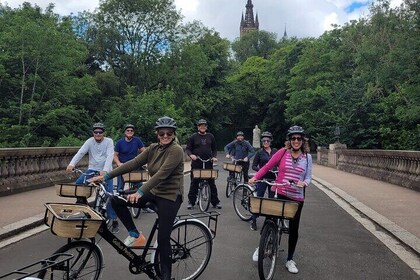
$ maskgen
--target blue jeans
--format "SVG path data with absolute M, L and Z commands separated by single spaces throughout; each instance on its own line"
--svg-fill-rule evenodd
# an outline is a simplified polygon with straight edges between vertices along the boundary
M 76 180 L 75 184 L 80 185 L 81 185 L 85 184 L 87 180 L 93 177 L 97 171 L 95 170 L 89 169 L 84 172 L 90 175 L 82 175 Z M 117 219 L 117 216 L 114 210 L 111 205 L 110 201 L 108 201 L 107 208 L 107 215 L 109 219 Z M 107 191 L 111 193 L 113 193 L 113 186 L 112 179 L 108 180 L 107 180 L 104 185 Z M 92 173 L 91 175 L 89 174 Z
M 273 198 L 274 197 L 274 193 L 275 192 L 271 191 L 270 187 L 271 186 L 266 183 L 262 182 L 258 182 L 256 185 L 257 195 L 259 197 L 264 197 L 264 195 L 266 191 L 267 188 L 268 190 L 268 196 L 269 198 Z M 253 214 L 251 218 L 253 220 L 251 221 L 256 221 L 258 215 Z

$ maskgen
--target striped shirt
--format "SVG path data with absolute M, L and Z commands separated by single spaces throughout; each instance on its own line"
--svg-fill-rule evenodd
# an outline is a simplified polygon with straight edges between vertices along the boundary
M 289 150 L 281 149 L 273 155 L 269 162 L 265 165 L 256 173 L 255 178 L 259 180 L 270 170 L 274 167 L 277 166 L 279 170 L 278 176 L 276 180 L 282 186 L 273 186 L 271 189 L 279 194 L 298 201 L 304 201 L 304 190 L 305 189 L 294 185 L 300 181 L 304 182 L 306 186 L 310 185 L 312 173 L 312 158 L 310 154 L 301 154 L 295 164 Z M 289 183 L 293 179 L 294 184 Z

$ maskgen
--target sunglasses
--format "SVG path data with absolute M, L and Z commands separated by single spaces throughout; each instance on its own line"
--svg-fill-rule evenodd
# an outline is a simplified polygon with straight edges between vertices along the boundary
M 170 137 L 175 133 L 171 132 L 158 132 L 158 136 L 162 137 L 166 135 L 166 136 Z
M 302 141 L 302 137 L 291 137 L 290 140 L 293 141 L 300 141 L 298 142 Z
M 129 129 L 127 129 L 126 132 L 133 132 L 135 130 Z
M 104 133 L 103 131 L 93 131 L 94 134 L 99 134 L 100 135 Z
M 263 143 L 271 143 L 271 140 L 262 140 Z

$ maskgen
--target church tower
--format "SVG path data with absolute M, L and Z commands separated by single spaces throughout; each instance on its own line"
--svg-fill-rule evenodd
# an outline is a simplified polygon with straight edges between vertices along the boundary
M 259 30 L 259 26 L 258 15 L 257 13 L 254 21 L 253 7 L 252 0 L 248 0 L 246 5 L 246 9 L 245 18 L 243 12 L 242 14 L 240 26 L 240 36 L 241 36 L 246 33 Z

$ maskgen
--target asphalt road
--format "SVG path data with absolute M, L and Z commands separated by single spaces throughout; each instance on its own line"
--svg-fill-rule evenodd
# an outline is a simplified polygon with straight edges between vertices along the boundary
M 303 210 L 300 229 L 300 237 L 295 255 L 295 259 L 300 273 L 295 275 L 289 274 L 284 266 L 287 249 L 287 238 L 282 239 L 282 247 L 286 251 L 281 253 L 274 279 L 282 279 L 286 277 L 292 279 L 418 279 L 418 275 L 358 222 L 315 186 L 311 185 L 307 190 L 307 198 Z M 200 279 L 206 280 L 221 279 L 232 279 L 251 280 L 258 279 L 257 264 L 252 261 L 252 254 L 259 241 L 259 231 L 251 231 L 248 223 L 241 221 L 234 212 L 231 199 L 224 196 L 227 172 L 219 169 L 219 177 L 217 181 L 222 207 L 216 237 L 210 262 Z M 0 250 L 0 274 L 4 273 L 50 255 L 58 248 L 65 243 L 66 239 L 54 236 L 48 230 L 1 249 Z M 105 256 L 105 267 L 101 278 L 105 280 L 124 279 L 148 279 L 146 275 L 132 275 L 128 270 L 128 262 L 108 245 L 103 240 L 100 244 Z M 137 222 L 141 230 L 146 233 L 156 214 L 141 214 Z M 122 240 L 126 235 L 126 230 L 122 227 L 118 235 Z M 185 198 L 188 191 L 189 181 L 189 176 L 185 178 Z M 187 210 L 185 201 L 181 207 L 180 213 L 187 213 L 192 211 Z M 264 219 L 260 218 L 258 224 L 260 229 Z

